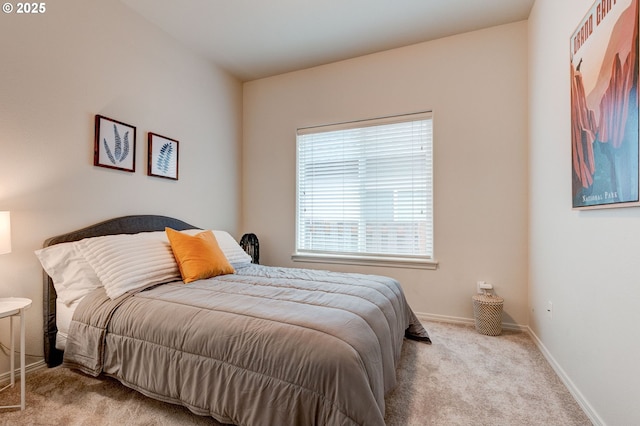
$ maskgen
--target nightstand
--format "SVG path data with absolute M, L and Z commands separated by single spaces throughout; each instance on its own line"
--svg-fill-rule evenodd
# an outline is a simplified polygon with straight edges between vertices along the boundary
M 24 311 L 30 307 L 32 303 L 31 299 L 23 298 L 7 297 L 9 298 L 0 298 L 0 318 L 10 317 L 10 325 L 11 329 L 10 334 L 11 343 L 10 360 L 10 382 L 7 386 L 3 387 L 0 391 L 13 386 L 15 382 L 14 349 L 14 333 L 13 320 L 15 316 L 20 316 L 20 368 L 21 398 L 20 405 L 0 406 L 0 408 L 16 408 L 25 409 L 25 322 Z

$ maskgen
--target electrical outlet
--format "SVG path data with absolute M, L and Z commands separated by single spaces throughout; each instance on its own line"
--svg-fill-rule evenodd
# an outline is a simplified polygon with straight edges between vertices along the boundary
M 478 294 L 482 294 L 486 291 L 484 290 L 491 290 L 493 289 L 493 285 L 492 284 L 488 284 L 484 281 L 477 281 L 477 292 Z
M 547 314 L 549 318 L 552 318 L 553 316 L 553 305 L 551 301 L 548 301 L 547 308 Z

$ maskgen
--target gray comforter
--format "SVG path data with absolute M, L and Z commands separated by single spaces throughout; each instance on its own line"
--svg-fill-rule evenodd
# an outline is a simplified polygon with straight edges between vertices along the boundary
M 251 265 L 237 268 L 237 273 L 186 284 L 176 281 L 111 301 L 100 288 L 84 298 L 76 310 L 71 324 L 63 364 L 95 376 L 103 373 L 117 378 L 124 384 L 156 399 L 184 405 L 196 414 L 212 416 L 220 422 L 245 425 L 384 425 L 384 395 L 396 385 L 396 368 L 404 335 L 429 342 L 428 335 L 409 307 L 399 284 L 388 277 L 298 269 L 288 269 Z

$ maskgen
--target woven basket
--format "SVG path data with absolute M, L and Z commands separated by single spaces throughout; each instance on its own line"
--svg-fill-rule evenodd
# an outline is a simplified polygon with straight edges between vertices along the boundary
M 475 326 L 477 331 L 482 334 L 493 336 L 501 335 L 502 330 L 502 312 L 504 299 L 501 297 L 488 294 L 481 295 L 476 295 L 472 296 L 474 308 Z

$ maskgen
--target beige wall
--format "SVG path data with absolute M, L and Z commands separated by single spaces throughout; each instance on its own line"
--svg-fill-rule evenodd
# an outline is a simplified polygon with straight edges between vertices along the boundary
M 119 215 L 152 213 L 174 216 L 204 227 L 220 227 L 237 235 L 239 215 L 241 84 L 214 66 L 193 54 L 116 0 L 100 1 L 58 0 L 47 4 L 46 14 L 38 16 L 1 15 L 0 24 L 0 209 L 12 211 L 13 253 L 0 256 L 0 296 L 19 296 L 33 298 L 33 306 L 28 312 L 27 353 L 42 355 L 42 272 L 33 253 L 49 237 Z M 128 173 L 93 166 L 94 114 L 101 114 L 137 126 L 136 173 Z M 148 130 L 180 140 L 180 180 L 174 181 L 146 176 L 146 139 Z M 8 323 L 0 323 L 0 342 L 8 344 Z M 0 359 L 0 372 L 8 371 L 8 360 L 3 355 Z
M 414 310 L 422 313 L 468 319 L 473 317 L 471 298 L 478 280 L 487 280 L 505 300 L 505 322 L 527 325 L 527 23 L 519 22 L 251 82 L 244 84 L 243 147 L 243 230 L 259 235 L 263 263 L 384 274 L 399 279 Z M 295 215 L 295 131 L 299 127 L 414 112 L 434 110 L 435 255 L 441 266 L 435 271 L 411 269 L 294 263 L 290 257 L 294 249 Z
M 640 210 L 636 208 L 583 211 L 571 211 L 571 162 L 569 50 L 569 37 L 593 4 L 592 0 L 561 2 L 554 0 L 537 0 L 529 19 L 530 85 L 529 93 L 530 125 L 530 325 L 560 374 L 570 386 L 595 424 L 624 425 L 640 424 L 640 362 L 640 341 L 637 327 L 640 322 L 640 287 L 638 261 L 640 250 Z M 551 318 L 544 312 L 548 301 L 553 302 L 553 314 Z

